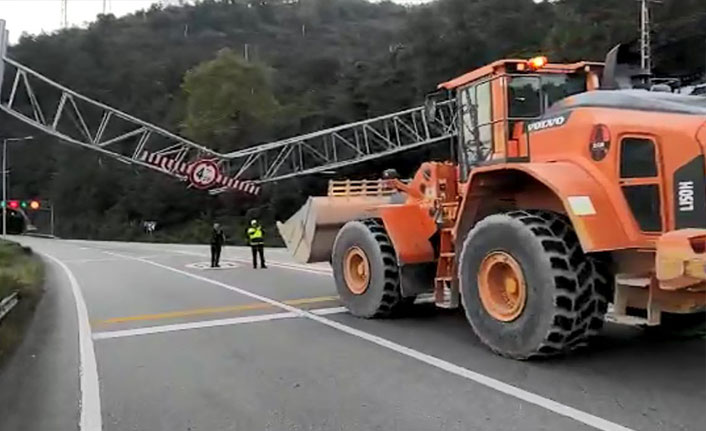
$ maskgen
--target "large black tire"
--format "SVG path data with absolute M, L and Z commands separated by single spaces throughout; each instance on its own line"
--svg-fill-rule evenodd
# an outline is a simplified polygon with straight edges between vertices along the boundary
M 399 271 L 396 254 L 391 241 L 382 223 L 377 218 L 347 222 L 340 231 L 335 239 L 332 256 L 332 263 L 335 282 L 338 293 L 343 303 L 353 315 L 365 318 L 377 318 L 389 316 L 404 306 L 406 302 L 401 296 Z M 353 247 L 357 247 L 364 252 L 369 263 L 370 271 L 369 282 L 365 291 L 361 294 L 354 294 L 348 286 L 345 279 L 343 266 L 346 252 Z
M 600 329 L 607 306 L 607 292 L 611 277 L 609 273 L 584 254 L 573 228 L 564 216 L 546 211 L 515 211 L 489 216 L 477 223 L 465 239 L 459 259 L 459 270 L 462 298 L 467 319 L 482 342 L 500 355 L 520 359 L 561 354 L 582 346 Z M 478 269 L 487 255 L 496 251 L 506 252 L 518 262 L 526 283 L 526 302 L 521 314 L 513 321 L 501 321 L 491 316 L 481 302 L 478 286 Z
M 609 262 L 588 255 L 588 259 L 593 263 L 594 271 L 593 286 L 593 299 L 595 303 L 588 327 L 587 332 L 588 341 L 590 341 L 598 335 L 603 327 L 605 320 L 605 315 L 607 311 L 609 303 L 612 299 L 614 291 L 615 277 Z
M 590 287 L 592 294 L 588 303 L 583 304 L 582 309 L 586 313 L 591 310 L 585 334 L 585 341 L 589 341 L 597 336 L 603 327 L 608 306 L 613 294 L 615 279 L 610 262 L 601 256 L 591 255 L 582 255 L 592 263 L 593 272 L 591 279 Z M 564 215 L 549 211 L 530 210 L 526 212 L 542 218 L 548 222 L 553 233 L 566 241 L 570 257 L 579 252 L 584 253 L 577 236 L 569 219 Z M 578 259 L 570 259 L 568 263 L 573 271 L 577 272 L 580 268 L 576 264 Z

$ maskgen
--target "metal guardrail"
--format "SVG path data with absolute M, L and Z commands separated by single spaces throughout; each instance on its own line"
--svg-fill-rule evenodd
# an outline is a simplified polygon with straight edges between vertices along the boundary
M 14 292 L 0 301 L 0 321 L 17 305 L 19 301 L 18 292 Z

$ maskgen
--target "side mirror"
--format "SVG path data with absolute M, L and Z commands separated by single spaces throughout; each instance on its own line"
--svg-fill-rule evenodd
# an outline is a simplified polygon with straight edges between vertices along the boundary
M 435 121 L 437 118 L 438 108 L 438 104 L 448 99 L 448 94 L 446 90 L 441 90 L 427 95 L 425 100 L 424 107 L 425 115 L 428 121 Z

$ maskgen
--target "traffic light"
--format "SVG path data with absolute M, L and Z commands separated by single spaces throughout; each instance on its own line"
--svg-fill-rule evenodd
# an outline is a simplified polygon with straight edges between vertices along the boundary
M 37 200 L 23 201 L 14 200 L 10 200 L 6 202 L 4 201 L 0 201 L 0 208 L 8 207 L 9 208 L 15 210 L 19 208 L 25 209 L 38 210 L 42 207 L 41 202 Z

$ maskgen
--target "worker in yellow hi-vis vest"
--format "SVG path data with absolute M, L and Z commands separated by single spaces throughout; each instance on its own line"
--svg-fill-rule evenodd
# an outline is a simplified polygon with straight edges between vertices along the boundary
M 247 231 L 248 242 L 251 247 L 253 262 L 253 267 L 257 270 L 257 257 L 259 253 L 261 268 L 267 268 L 264 257 L 264 233 L 261 226 L 257 220 L 253 219 L 250 226 Z

